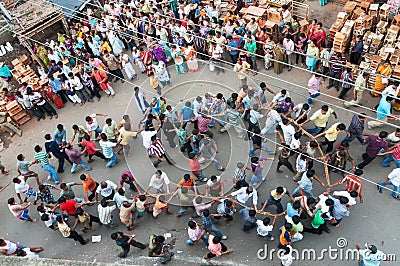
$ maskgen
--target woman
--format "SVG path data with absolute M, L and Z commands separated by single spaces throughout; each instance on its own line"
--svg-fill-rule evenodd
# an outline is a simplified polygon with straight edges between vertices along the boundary
M 311 71 L 314 71 L 317 61 L 317 58 L 319 58 L 319 49 L 316 45 L 316 41 L 312 40 L 308 42 L 306 57 L 306 61 L 307 69 Z
M 158 80 L 159 80 L 163 87 L 164 87 L 167 85 L 171 85 L 170 78 L 170 76 L 166 68 L 166 65 L 161 61 L 156 60 L 158 59 L 153 59 L 152 69 Z
M 227 35 L 233 35 L 235 30 L 235 26 L 233 22 L 234 22 L 233 20 L 229 19 L 226 24 L 224 28 L 224 32 L 225 31 Z
M 94 67 L 91 77 L 92 78 L 96 81 L 101 89 L 109 96 L 115 97 L 115 93 L 111 85 L 111 83 L 112 82 L 108 81 L 108 77 L 106 73 L 102 70 L 101 70 L 96 67 Z
M 309 40 L 310 38 L 314 32 L 315 28 L 316 30 L 317 25 L 317 21 L 318 20 L 314 19 L 310 22 L 312 23 L 308 26 L 307 37 Z
M 151 47 L 151 54 L 159 61 L 163 61 L 166 66 L 167 64 L 167 58 L 162 45 L 157 43 L 154 43 Z
M 196 56 L 196 52 L 192 45 L 190 46 L 186 44 L 184 50 L 185 58 L 187 63 L 188 71 L 191 72 L 196 72 L 199 70 Z
M 50 64 L 50 62 L 47 55 L 47 51 L 45 47 L 40 45 L 37 43 L 34 44 L 34 48 L 33 50 L 36 55 L 40 58 L 44 65 L 48 68 Z
M 113 31 L 109 31 L 107 35 L 109 42 L 110 46 L 111 45 L 113 53 L 117 58 L 121 52 L 124 48 L 125 49 L 124 45 L 120 38 L 119 37 L 115 35 Z
M 262 55 L 263 53 L 263 48 L 265 41 L 266 40 L 268 36 L 265 31 L 265 28 L 260 28 L 260 30 L 256 33 L 257 47 L 257 54 Z
M 175 63 L 175 67 L 177 72 L 177 74 L 185 74 L 186 72 L 186 68 L 185 63 L 184 56 L 180 49 L 175 45 L 172 50 L 172 57 Z
M 380 96 L 380 92 L 382 92 L 386 85 L 387 87 L 388 83 L 388 78 L 387 78 L 391 71 L 391 66 L 388 60 L 387 60 L 383 63 L 384 64 L 379 66 L 377 72 L 376 71 L 377 76 L 376 77 L 375 84 L 371 92 L 372 95 L 376 97 L 379 96 Z
M 301 60 L 301 67 L 303 67 L 305 62 L 305 56 L 307 44 L 307 38 L 305 34 L 304 33 L 300 33 L 299 37 L 297 40 L 295 49 L 297 53 L 296 54 L 296 66 L 298 63 L 299 57 Z
M 316 27 L 311 36 L 310 40 L 315 40 L 318 48 L 325 47 L 326 34 L 325 32 L 322 28 L 322 23 L 319 22 Z
M 255 36 L 255 35 L 259 29 L 259 26 L 254 17 L 252 17 L 250 21 L 247 25 L 246 27 L 246 31 L 250 31 L 253 36 Z
M 275 43 L 271 35 L 269 35 L 266 39 L 263 49 L 264 51 L 264 65 L 266 70 L 268 70 L 272 65 L 271 59 L 273 58 L 273 53 L 275 45 Z
M 132 61 L 128 55 L 121 52 L 120 55 L 120 62 L 126 73 L 129 79 L 133 79 L 138 78 L 136 72 L 133 67 Z
M 295 44 L 299 36 L 300 32 L 300 24 L 299 24 L 297 16 L 293 16 L 291 22 L 291 32 L 292 40 L 293 40 Z
M 283 68 L 283 64 L 280 62 L 285 62 L 285 51 L 283 48 L 283 40 L 282 40 L 277 43 L 275 48 L 273 49 L 274 63 L 274 73 L 278 75 L 282 73 Z

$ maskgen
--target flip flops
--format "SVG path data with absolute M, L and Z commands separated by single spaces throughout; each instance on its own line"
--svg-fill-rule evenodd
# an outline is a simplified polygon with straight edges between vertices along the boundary
M 14 50 L 14 49 L 10 43 L 11 42 L 6 42 L 6 44 L 5 48 L 10 52 Z

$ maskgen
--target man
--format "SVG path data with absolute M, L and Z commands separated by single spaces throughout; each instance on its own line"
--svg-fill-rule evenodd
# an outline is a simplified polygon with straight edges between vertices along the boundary
M 98 137 L 102 132 L 101 128 L 100 128 L 96 118 L 98 116 L 102 116 L 106 117 L 107 115 L 108 114 L 98 113 L 94 113 L 89 116 L 86 116 L 85 120 L 86 122 L 86 126 L 88 133 L 89 136 L 93 138 L 93 136 L 96 140 Z M 94 133 L 94 137 L 93 135 Z
M 77 140 L 79 144 L 80 143 L 81 143 L 84 138 L 85 135 L 88 135 L 88 133 L 87 129 L 82 126 L 74 124 L 72 127 L 73 131 L 73 135 L 70 142 L 72 144 L 74 141 L 76 136 L 77 136 Z
M 207 161 L 210 161 L 216 166 L 217 170 L 222 171 L 226 170 L 225 169 L 218 160 L 215 159 L 215 154 L 218 154 L 218 150 L 214 140 L 211 138 L 203 138 L 200 142 L 200 153 L 202 157 L 203 158 Z M 214 149 L 214 153 L 213 151 Z
M 338 98 L 343 100 L 347 92 L 351 89 L 353 81 L 354 81 L 354 73 L 352 68 L 351 67 L 347 67 L 343 72 L 341 76 L 342 82 L 342 89 L 338 97 Z
M 385 140 L 388 134 L 386 131 L 382 131 L 377 135 L 370 135 L 363 141 L 368 144 L 366 148 L 366 152 L 362 154 L 363 161 L 357 166 L 360 169 L 362 169 L 367 165 L 374 160 L 379 153 L 388 149 L 388 144 Z
M 114 228 L 114 224 L 113 220 L 112 211 L 116 209 L 117 207 L 116 205 L 108 206 L 108 202 L 105 200 L 101 200 L 100 204 L 98 206 L 98 216 L 101 223 L 101 224 L 106 225 L 110 227 Z
M 238 62 L 239 49 L 238 49 L 241 44 L 243 41 L 243 39 L 241 38 L 237 38 L 236 35 L 234 39 L 233 36 L 229 35 L 228 35 L 226 39 L 227 39 L 227 43 L 226 47 L 229 53 L 231 59 L 234 64 Z
M 65 197 L 60 197 L 57 202 L 57 203 L 52 210 L 53 213 L 59 207 L 62 212 L 64 212 L 65 211 L 67 215 L 73 216 L 75 217 L 77 216 L 76 213 L 77 208 L 81 207 L 84 204 L 82 203 L 77 203 L 74 199 L 68 200 L 67 201 Z
M 321 77 L 320 73 L 316 73 L 309 79 L 308 84 L 308 89 L 309 97 L 307 102 L 310 106 L 313 102 L 313 98 L 314 99 L 321 95 L 320 94 Z
M 59 181 L 57 173 L 54 166 L 49 163 L 49 155 L 47 152 L 43 151 L 41 146 L 37 145 L 36 145 L 34 149 L 35 151 L 35 156 L 34 154 L 35 161 L 33 162 L 38 163 L 39 163 L 41 167 L 43 170 L 48 172 L 48 180 L 54 179 L 55 184 L 59 184 Z
M 114 153 L 113 148 L 118 144 L 108 140 L 107 136 L 105 133 L 101 133 L 100 138 L 99 144 L 102 149 L 103 154 L 105 158 L 109 159 L 109 161 L 106 165 L 106 168 L 110 168 L 119 163 L 119 161 L 117 155 Z
M 81 176 L 80 174 L 80 179 L 82 182 L 83 188 L 85 195 L 86 202 L 91 202 L 95 197 L 97 188 L 98 188 L 99 185 L 100 184 L 95 181 L 87 174 L 82 174 Z M 89 197 L 89 192 L 91 193 Z
M 36 197 L 37 193 L 38 192 L 34 191 L 32 187 L 26 182 L 28 177 L 20 176 L 18 177 L 14 177 L 12 181 L 13 181 L 16 194 L 20 201 L 20 204 L 24 203 L 22 202 L 27 202 L 27 199 L 32 196 Z M 26 195 L 25 196 L 24 200 L 22 200 L 21 195 L 22 194 Z
M 332 210 L 332 214 L 334 218 L 333 220 L 332 218 L 331 224 L 334 226 L 339 227 L 341 222 L 343 218 L 350 215 L 350 212 L 348 206 L 349 199 L 345 197 L 339 197 L 339 199 L 329 196 L 329 198 L 333 200 L 334 201 L 334 205 Z
M 382 193 L 382 187 L 386 187 L 388 185 L 392 185 L 393 187 L 393 191 L 391 195 L 394 199 L 400 200 L 399 192 L 400 180 L 400 168 L 396 168 L 392 170 L 392 171 L 388 176 L 384 182 L 380 183 L 377 186 L 378 192 L 381 193 Z
M 204 257 L 204 259 L 209 260 L 212 258 L 217 257 L 224 255 L 226 255 L 231 253 L 235 250 L 231 249 L 228 249 L 221 241 L 221 239 L 225 239 L 218 236 L 215 236 L 211 234 L 209 235 L 208 244 L 208 248 L 210 252 Z
M 242 59 L 238 59 L 234 66 L 233 71 L 237 74 L 242 86 L 241 87 L 244 85 L 247 85 L 247 79 L 248 71 L 249 71 L 251 67 L 249 63 L 245 61 L 242 61 Z
M 96 202 L 98 202 L 98 194 L 100 194 L 103 198 L 104 199 L 108 200 L 112 200 L 117 189 L 118 188 L 116 184 L 109 180 L 108 180 L 101 182 L 100 186 L 98 186 L 96 190 L 95 197 Z
M 292 17 L 291 13 L 287 4 L 282 5 L 282 6 L 280 11 L 282 16 L 282 20 L 278 25 L 278 29 L 280 33 L 283 29 L 286 23 L 291 23 Z
M 353 100 L 343 102 L 345 108 L 349 108 L 349 107 L 357 105 L 361 105 L 362 101 L 363 92 L 367 86 L 368 79 L 369 77 L 369 73 L 365 72 L 362 72 L 364 73 L 360 73 L 357 77 L 354 86 L 354 96 Z
M 38 202 L 36 201 L 41 200 L 42 203 L 49 204 L 54 204 L 58 202 L 55 200 L 53 195 L 50 189 L 62 190 L 60 188 L 53 186 L 49 184 L 40 184 L 38 188 L 38 190 L 36 198 L 34 202 L 34 206 Z
M 274 109 L 269 110 L 267 113 L 264 127 L 261 131 L 261 135 L 264 139 L 266 135 L 267 134 L 273 134 L 276 128 L 282 120 L 281 114 L 285 113 L 284 112 L 282 108 L 278 107 L 276 110 Z
M 167 194 L 171 193 L 170 192 L 170 181 L 166 173 L 161 171 L 162 170 L 156 170 L 155 174 L 151 177 L 149 186 L 148 186 L 144 192 L 145 195 L 151 188 L 152 188 L 156 189 L 157 193 L 164 193 L 164 185 L 165 183 Z
M 325 75 L 329 74 L 329 64 L 330 60 L 334 53 L 334 50 L 332 49 L 333 45 L 332 43 L 328 43 L 326 48 L 321 51 L 320 56 L 322 62 L 323 74 Z M 325 81 L 325 78 L 324 79 Z
M 302 195 L 306 194 L 305 195 L 309 197 L 314 197 L 313 192 L 312 194 L 313 185 L 312 181 L 314 179 L 318 181 L 322 187 L 325 187 L 325 185 L 315 174 L 315 170 L 311 169 L 306 172 L 303 175 L 301 179 L 298 183 L 298 187 L 293 191 L 292 196 L 295 197 L 299 194 Z
M 51 139 L 51 135 L 50 134 L 46 134 L 45 137 L 46 142 L 45 143 L 45 148 L 46 152 L 50 155 L 51 154 L 58 159 L 58 167 L 57 172 L 59 173 L 63 173 L 64 171 L 63 167 L 66 159 L 72 166 L 72 163 L 68 157 L 62 149 L 59 144 L 56 143 L 56 141 Z
M 337 120 L 337 115 L 335 111 L 331 108 L 326 105 L 322 105 L 321 109 L 317 111 L 309 118 L 301 124 L 298 126 L 302 127 L 309 122 L 312 121 L 314 122 L 315 126 L 314 128 L 308 129 L 306 131 L 311 134 L 318 134 L 324 131 L 328 122 L 330 116 L 333 115 Z
M 149 156 L 152 157 L 156 158 L 157 159 L 153 162 L 153 166 L 156 168 L 158 167 L 161 162 L 166 161 L 169 165 L 173 165 L 173 163 L 169 157 L 166 153 L 164 145 L 162 144 L 160 139 L 155 135 L 154 134 L 151 138 L 151 144 L 149 150 Z
M 62 85 L 60 79 L 61 78 L 55 78 L 52 72 L 48 75 L 49 83 L 53 93 L 58 95 L 61 99 L 64 104 L 68 102 L 68 99 L 66 95 L 65 91 L 62 90 Z
M 188 224 L 188 234 L 189 238 L 190 239 L 186 240 L 186 244 L 190 245 L 194 245 L 194 243 L 199 242 L 201 239 L 208 247 L 208 240 L 206 236 L 206 231 L 201 229 L 198 224 L 194 221 L 189 221 Z
M 26 247 L 21 244 L 18 242 L 15 243 L 5 239 L 6 238 L 0 238 L 0 253 L 6 256 L 15 256 L 16 252 L 19 250 L 27 249 L 26 248 Z M 44 249 L 41 247 L 30 247 L 32 248 L 27 248 L 28 249 L 32 252 L 40 252 Z
M 334 86 L 337 92 L 338 90 L 339 92 L 339 83 L 344 67 L 345 66 L 347 61 L 345 57 L 344 56 L 343 57 L 341 52 L 337 52 L 335 56 L 333 56 L 330 60 L 330 68 L 329 77 L 330 75 L 329 83 L 328 87 L 325 89 L 328 89 Z
M 394 104 L 395 100 L 392 96 L 385 94 L 383 94 L 376 111 L 377 115 L 377 119 L 369 121 L 368 122 L 368 129 L 371 129 L 377 127 L 381 127 L 385 125 L 388 121 L 393 120 L 399 120 L 399 117 L 396 115 L 392 115 L 392 105 Z
M 250 210 L 246 208 L 244 208 L 239 211 L 239 212 L 242 216 L 243 229 L 241 229 L 245 232 L 248 232 L 253 229 L 257 227 L 257 218 L 255 217 L 257 213 L 255 210 Z
M 290 34 L 286 34 L 283 41 L 283 47 L 285 48 L 286 52 L 286 58 L 288 66 L 288 71 L 291 71 L 292 67 L 292 55 L 294 51 L 294 48 L 295 46 Z
M 341 123 L 335 123 L 327 130 L 317 135 L 313 138 L 314 141 L 318 138 L 322 136 L 324 136 L 324 141 L 320 144 L 323 146 L 327 145 L 326 152 L 326 153 L 330 153 L 333 149 L 334 145 L 334 143 L 336 140 L 340 131 L 344 131 L 347 129 L 346 128 L 345 124 Z
M 217 236 L 225 240 L 225 239 L 229 238 L 228 237 L 222 234 L 219 228 L 218 228 L 213 224 L 213 220 L 211 216 L 210 211 L 207 209 L 205 209 L 201 214 L 203 228 L 207 233 L 211 234 L 211 232 Z
M 207 180 L 205 191 L 205 195 L 209 195 L 218 197 L 219 196 L 223 196 L 224 194 L 224 183 L 221 177 L 220 176 L 212 175 L 208 181 Z
M 76 169 L 79 166 L 77 165 L 82 165 L 83 168 L 87 171 L 91 171 L 92 169 L 89 164 L 82 159 L 81 154 L 78 150 L 74 149 L 72 145 L 71 144 L 67 144 L 65 148 L 65 153 L 66 155 L 72 163 L 71 173 L 75 173 Z
M 67 183 L 61 183 L 60 186 L 61 191 L 60 193 L 60 197 L 64 197 L 68 200 L 73 199 L 78 203 L 79 203 L 86 201 L 82 198 L 80 198 L 76 197 L 74 191 L 72 190 L 72 186 L 77 185 L 81 185 L 80 183 L 76 182 L 71 182 Z
M 243 187 L 227 195 L 226 196 L 226 197 L 230 197 L 231 196 L 236 197 L 237 202 L 241 204 L 242 205 L 247 206 L 247 202 L 250 197 L 252 197 L 252 200 L 254 208 L 257 212 L 258 195 L 256 190 L 249 186 L 250 187 Z
M 287 191 L 287 189 L 281 186 L 278 186 L 278 187 L 270 192 L 270 196 L 268 200 L 268 201 L 265 202 L 262 207 L 261 210 L 262 211 L 269 205 L 274 205 L 278 208 L 276 208 L 276 212 L 279 214 L 283 212 L 283 207 L 281 203 L 281 200 L 284 195 L 286 195 L 292 200 L 290 201 L 294 201 L 294 199 L 291 194 Z
M 360 142 L 362 144 L 364 144 L 364 140 L 363 135 L 367 135 L 364 131 L 364 126 L 366 118 L 366 114 L 364 113 L 360 113 L 362 114 L 354 114 L 348 127 L 347 132 L 347 136 L 342 140 L 349 143 L 353 141 L 356 137 Z
M 62 124 L 58 124 L 57 127 L 57 128 L 53 134 L 53 139 L 59 147 L 63 147 L 67 144 L 66 139 L 66 131 L 63 126 Z
M 63 217 L 62 216 L 58 216 L 56 219 L 58 223 L 58 228 L 64 238 L 70 238 L 74 240 L 79 242 L 82 245 L 86 245 L 88 242 L 89 244 L 89 239 L 86 239 L 86 240 L 74 230 L 73 230 L 63 221 Z
M 362 257 L 361 259 L 360 266 L 365 266 L 369 265 L 378 266 L 382 264 L 379 262 L 386 260 L 386 255 L 381 251 L 376 248 L 376 246 L 366 243 L 365 245 L 365 249 L 361 249 L 360 245 L 356 243 L 356 248 L 361 256 Z
M 102 133 L 106 134 L 108 140 L 115 143 L 116 141 L 117 143 L 117 137 L 119 134 L 119 133 L 116 121 L 112 120 L 111 118 L 107 118 L 103 127 Z
M 243 138 L 245 133 L 240 122 L 242 114 L 238 111 L 235 101 L 231 101 L 228 105 L 228 106 L 222 113 L 214 115 L 211 116 L 215 117 L 222 116 L 227 116 L 228 123 L 224 123 L 226 124 L 220 129 L 221 134 L 226 132 L 233 126 L 237 134 L 238 139 L 239 138 Z
M 364 49 L 363 39 L 362 41 L 363 36 L 361 35 L 357 35 L 355 39 L 355 42 L 350 54 L 350 63 L 356 65 L 360 64 L 359 63 L 359 60 Z
M 111 235 L 111 239 L 115 240 L 116 244 L 122 248 L 124 250 L 117 256 L 120 258 L 126 258 L 130 250 L 130 246 L 133 246 L 141 249 L 145 249 L 148 245 L 146 245 L 132 239 L 136 237 L 136 234 L 128 235 L 121 232 L 116 232 L 112 234 Z
M 16 203 L 14 198 L 9 198 L 7 202 L 8 203 L 8 207 L 10 211 L 14 216 L 16 218 L 23 221 L 27 221 L 35 223 L 37 221 L 36 219 L 32 219 L 28 214 L 29 211 L 28 208 L 31 204 L 32 203 L 18 204 Z
M 29 167 L 34 163 L 30 161 L 25 161 L 25 156 L 22 154 L 18 154 L 17 157 L 18 162 L 17 163 L 17 170 L 18 174 L 23 176 L 27 178 L 31 177 L 35 177 L 35 179 L 38 186 L 41 182 L 39 179 L 38 175 L 37 173 L 30 170 Z
M 122 83 L 124 83 L 124 76 L 121 70 L 121 66 L 119 61 L 114 55 L 110 53 L 106 50 L 103 51 L 104 55 L 103 56 L 104 62 L 108 69 L 115 78 L 114 82 L 121 80 Z M 110 79 L 111 80 L 112 76 Z
M 378 154 L 378 156 L 388 155 L 386 158 L 381 164 L 384 167 L 389 167 L 391 162 L 394 161 L 397 168 L 399 168 L 400 166 L 400 144 L 396 144 L 396 145 L 389 148 L 388 151 L 381 153 Z
M 189 153 L 188 158 L 189 156 L 189 165 L 191 173 L 201 182 L 203 182 L 207 181 L 207 177 L 204 176 L 201 168 L 200 163 L 198 159 L 198 155 L 197 154 Z
M 0 127 L 1 127 L 5 130 L 10 133 L 11 137 L 16 133 L 17 134 L 21 137 L 22 135 L 22 131 L 18 128 L 9 122 L 7 121 L 7 117 L 10 115 L 6 112 L 0 112 Z
M 275 153 L 275 152 L 270 149 L 262 143 L 261 131 L 260 130 L 257 126 L 254 130 L 254 133 L 252 137 L 251 136 L 252 144 L 253 144 L 249 152 L 249 157 L 253 157 L 256 150 L 264 151 L 271 155 Z
M 176 118 L 173 118 L 169 119 L 166 114 L 161 114 L 160 113 L 159 118 L 161 122 L 161 127 L 163 131 L 167 141 L 169 144 L 170 148 L 174 149 L 175 148 L 179 146 L 175 143 L 175 136 L 178 134 L 176 134 L 173 122 L 170 121 L 173 119 L 177 119 L 177 117 L 176 115 L 172 115 Z M 169 113 L 168 109 L 165 113 Z M 170 106 L 169 106 L 170 108 L 172 107 Z
M 188 196 L 188 187 L 180 187 L 172 194 L 170 199 L 167 201 L 169 202 L 171 201 L 173 197 L 178 196 L 180 209 L 176 215 L 176 217 L 181 217 L 186 211 L 188 207 L 193 208 L 191 209 L 195 210 L 194 206 L 192 205 L 192 201 L 189 197 L 191 196 Z
M 231 223 L 233 220 L 233 213 L 236 212 L 235 206 L 235 202 L 233 200 L 224 198 L 219 200 L 220 202 L 217 206 L 217 214 L 213 215 L 215 219 L 219 219 L 223 216 L 226 220 L 227 225 L 231 224 Z
M 133 175 L 130 171 L 126 170 L 127 171 L 123 171 L 120 177 L 119 183 L 120 181 L 120 185 L 121 189 L 123 187 L 125 183 L 129 185 L 130 190 L 137 192 L 140 194 L 141 193 L 138 185 L 136 181 L 134 176 Z

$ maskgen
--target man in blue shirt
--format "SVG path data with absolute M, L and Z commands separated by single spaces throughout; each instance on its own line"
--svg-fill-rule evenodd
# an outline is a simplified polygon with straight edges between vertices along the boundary
M 58 94 L 59 98 L 60 97 L 64 104 L 68 101 L 68 99 L 65 93 L 62 89 L 62 85 L 60 79 L 53 76 L 53 73 L 48 74 L 49 84 L 50 85 L 53 92 L 53 93 Z
M 388 95 L 382 95 L 382 97 L 379 103 L 377 110 L 377 119 L 375 120 L 368 121 L 368 129 L 371 129 L 377 127 L 382 127 L 385 123 L 386 122 L 390 120 L 399 120 L 398 116 L 393 115 L 391 114 L 392 104 L 393 104 L 395 99 L 392 97 Z
M 57 125 L 57 131 L 56 129 L 53 135 L 53 140 L 60 146 L 64 146 L 66 143 L 66 131 L 61 123 Z
M 238 57 L 239 52 L 238 48 L 240 45 L 242 41 L 242 39 L 240 38 L 233 38 L 232 36 L 228 36 L 227 39 L 227 49 L 229 52 L 233 64 L 236 64 Z
M 360 35 L 358 35 L 355 40 L 354 47 L 353 45 L 353 49 L 351 52 L 350 56 L 350 60 L 351 64 L 355 64 L 358 65 L 359 61 L 360 58 L 363 51 L 363 45 L 362 36 Z

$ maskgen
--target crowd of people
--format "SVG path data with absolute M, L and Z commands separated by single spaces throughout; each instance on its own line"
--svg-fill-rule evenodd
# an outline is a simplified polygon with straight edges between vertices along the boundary
M 29 207 L 40 202 L 37 208 L 40 218 L 49 229 L 59 231 L 63 237 L 73 239 L 83 245 L 90 242 L 75 230 L 81 223 L 83 232 L 95 229 L 93 223 L 116 227 L 118 222 L 111 213 L 119 212 L 120 223 L 129 231 L 133 231 L 139 218 L 149 213 L 156 219 L 161 213 L 172 214 L 170 203 L 177 196 L 180 208 L 175 216 L 182 217 L 190 207 L 194 211 L 188 225 L 188 246 L 203 241 L 209 250 L 205 260 L 234 252 L 221 241 L 227 238 L 215 224 L 224 217 L 228 225 L 240 214 L 244 233 L 256 229 L 257 235 L 274 242 L 273 231 L 278 231 L 277 245 L 288 255 L 292 244 L 303 239 L 303 233 L 321 234 L 330 232 L 329 224 L 337 228 L 350 213 L 350 207 L 363 200 L 362 187 L 363 169 L 378 156 L 387 156 L 381 165 L 388 168 L 393 160 L 400 167 L 400 131 L 369 134 L 364 131 L 367 114 L 355 114 L 349 124 L 339 120 L 328 127 L 331 117 L 338 118 L 334 109 L 326 105 L 312 112 L 313 100 L 321 94 L 321 86 L 326 76 L 329 80 L 327 90 L 334 86 L 341 100 L 354 86 L 354 100 L 343 102 L 346 108 L 360 104 L 369 76 L 366 72 L 354 73 L 353 69 L 345 67 L 347 60 L 343 54 L 333 52 L 331 44 L 326 44 L 326 35 L 321 24 L 313 20 L 307 32 L 301 32 L 299 23 L 284 4 L 278 36 L 268 36 L 255 20 L 246 21 L 240 13 L 220 17 L 217 2 L 204 6 L 198 0 L 187 2 L 168 1 L 159 3 L 132 1 L 128 3 L 106 2 L 102 10 L 95 6 L 87 11 L 87 18 L 74 21 L 68 34 L 58 33 L 57 41 L 35 42 L 34 51 L 48 70 L 43 77 L 49 81 L 49 90 L 35 91 L 26 83 L 13 94 L 7 90 L 7 100 L 16 101 L 40 120 L 48 116 L 58 118 L 57 109 L 68 103 L 84 105 L 102 99 L 101 91 L 113 98 L 115 83 L 136 80 L 139 74 L 147 75 L 156 96 L 149 101 L 139 87 L 134 88 L 134 98 L 143 116 L 133 120 L 126 113 L 119 123 L 105 113 L 92 113 L 79 123 L 70 125 L 74 136 L 68 139 L 66 128 L 60 122 L 53 133 L 44 134 L 44 144 L 33 147 L 35 156 L 28 161 L 22 153 L 17 156 L 18 177 L 13 179 L 17 198 L 8 198 L 9 211 L 19 220 L 37 222 L 29 213 Z M 163 89 L 171 84 L 169 65 L 174 65 L 177 75 L 198 71 L 198 59 L 209 60 L 210 70 L 220 74 L 228 68 L 236 72 L 240 82 L 238 91 L 227 96 L 219 92 L 208 92 L 179 107 L 162 96 Z M 105 167 L 110 168 L 119 163 L 122 150 L 129 157 L 131 139 L 140 136 L 155 171 L 146 190 L 138 185 L 133 173 L 124 170 L 118 182 L 93 178 L 86 172 L 100 166 L 93 156 L 103 160 Z M 266 70 L 273 66 L 275 74 L 280 74 L 285 64 L 290 72 L 296 63 L 314 72 L 307 85 L 309 97 L 302 102 L 295 103 L 288 90 L 272 91 L 264 81 L 254 89 L 248 82 L 248 78 L 259 73 L 257 62 L 263 61 Z M 378 117 L 367 122 L 368 128 L 381 127 L 391 120 L 399 120 L 391 111 L 397 107 L 398 83 L 385 83 L 389 65 L 386 61 L 378 70 L 383 77 L 377 78 L 372 93 L 382 97 L 376 108 Z M 218 147 L 213 135 L 226 133 L 233 126 L 238 138 L 250 142 L 250 165 L 238 161 L 235 169 L 226 169 L 218 159 Z M 118 231 L 110 236 L 123 250 L 118 257 L 125 258 L 132 246 L 142 249 L 149 248 L 149 256 L 159 257 L 160 263 L 166 263 L 172 259 L 175 239 L 166 239 L 161 235 L 151 235 L 147 245 L 134 240 L 135 236 Z M 264 167 L 267 160 L 277 160 L 276 175 L 283 172 L 283 165 L 293 174 L 293 187 L 278 186 L 266 194 L 257 192 L 257 186 L 267 178 Z M 187 157 L 189 170 L 173 188 L 167 173 L 158 169 L 160 164 L 175 165 L 161 139 L 162 134 L 172 150 L 178 148 Z M 0 242 L 0 252 L 7 255 L 25 256 L 42 249 L 21 247 L 3 238 Z M 393 186 L 391 197 L 399 201 L 400 174 L 396 167 L 384 182 L 377 184 L 378 193 L 388 185 Z M 70 173 L 76 173 L 80 164 L 84 171 L 77 181 L 66 183 L 60 180 L 66 161 L 71 165 Z M 367 146 L 357 167 L 350 147 L 355 138 Z M 358 36 L 350 55 L 350 62 L 358 65 L 362 51 L 362 40 Z M 374 245 L 369 245 L 369 256 L 359 251 L 365 261 L 377 261 L 379 252 Z M 49 174 L 45 183 L 30 167 L 36 163 Z M 233 175 L 233 192 L 228 189 L 219 172 Z M 207 178 L 202 172 L 206 162 L 215 165 L 215 174 Z M 326 182 L 313 166 L 316 160 L 324 163 Z M 313 179 L 326 191 L 316 196 L 313 192 Z M 343 178 L 330 184 L 330 171 L 342 174 Z M 280 141 L 275 152 L 269 140 L 274 133 Z M 97 214 L 87 212 L 87 204 L 97 204 Z M 75 194 L 73 186 L 83 186 L 83 193 Z M 37 188 L 29 185 L 29 177 L 35 177 Z M 54 156 L 58 161 L 57 169 L 48 159 Z M 126 184 L 135 196 L 126 197 Z M 333 191 L 333 187 L 346 184 L 343 190 Z M 100 126 L 99 117 L 106 117 L 104 127 Z M 286 194 L 289 200 L 285 207 L 282 200 Z M 340 132 L 345 132 L 346 137 L 339 139 Z M 4 167 L 0 167 L 3 174 L 9 173 Z M 58 190 L 60 194 L 57 198 L 52 190 Z M 269 205 L 276 205 L 276 210 L 272 211 Z M 261 157 L 265 152 L 271 157 Z M 218 122 L 221 130 L 215 129 Z

